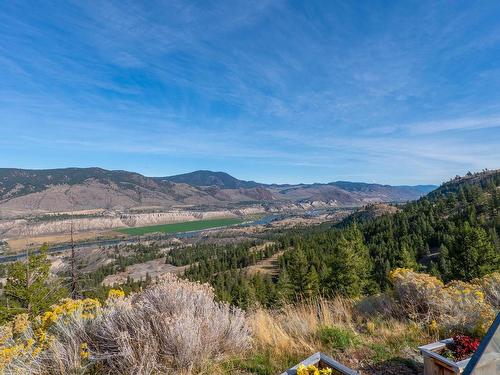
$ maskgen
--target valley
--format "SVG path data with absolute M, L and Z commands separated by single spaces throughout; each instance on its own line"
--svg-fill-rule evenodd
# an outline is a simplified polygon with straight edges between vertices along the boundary
M 347 345 L 337 356 L 355 368 L 363 368 L 366 374 L 380 374 L 390 371 L 401 374 L 413 374 L 412 369 L 422 366 L 407 352 L 430 339 L 425 327 L 412 328 L 414 316 L 402 304 L 398 313 L 383 310 L 386 303 L 399 306 L 402 296 L 392 297 L 402 289 L 393 290 L 393 274 L 409 290 L 450 282 L 432 297 L 441 300 L 448 297 L 447 290 L 453 287 L 455 297 L 479 283 L 486 298 L 483 307 L 488 315 L 480 319 L 473 314 L 463 317 L 454 310 L 445 314 L 433 313 L 443 332 L 450 332 L 458 326 L 461 332 L 471 332 L 466 324 L 489 324 L 491 314 L 499 308 L 497 299 L 499 259 L 497 242 L 499 171 L 488 171 L 451 180 L 422 198 L 408 202 L 371 202 L 362 206 L 336 205 L 323 201 L 305 202 L 256 202 L 217 206 L 195 206 L 180 208 L 139 207 L 124 209 L 99 209 L 40 213 L 22 217 L 4 219 L 2 230 L 12 238 L 4 238 L 3 253 L 0 257 L 0 284 L 8 285 L 7 274 L 24 263 L 28 254 L 31 263 L 41 258 L 46 266 L 51 285 L 60 285 L 62 295 L 68 295 L 74 286 L 67 281 L 75 277 L 74 290 L 87 302 L 112 304 L 111 295 L 129 295 L 131 300 L 164 283 L 190 282 L 187 290 L 200 286 L 212 291 L 214 300 L 230 304 L 232 309 L 246 310 L 250 324 L 256 324 L 254 338 L 260 347 L 254 350 L 270 352 L 276 344 L 259 330 L 261 326 L 270 331 L 278 330 L 287 344 L 278 341 L 282 348 L 272 354 L 274 363 L 265 364 L 269 375 L 289 366 L 280 356 L 290 344 L 289 340 L 301 340 L 308 347 L 295 349 L 302 357 L 316 348 L 330 350 L 329 342 L 315 337 L 334 328 L 322 327 L 339 311 L 349 311 L 340 324 L 353 330 L 367 342 Z M 405 336 L 393 346 L 391 338 L 377 339 L 365 326 L 365 319 L 370 323 L 375 309 L 381 327 L 396 325 Z M 284 329 L 289 319 L 309 324 L 304 333 Z M 477 301 L 468 300 L 461 305 L 474 311 Z M 380 345 L 391 347 L 390 351 L 378 353 Z M 381 372 L 372 367 L 359 363 L 376 363 Z M 254 368 L 250 362 L 242 362 L 242 368 Z M 319 310 L 312 311 L 311 301 L 316 301 Z M 355 351 L 358 346 L 365 348 L 361 353 Z M 468 252 L 478 255 L 469 259 Z
M 158 230 L 172 233 L 185 230 L 207 229 L 212 226 L 218 226 L 217 219 L 223 225 L 240 223 L 260 217 L 279 215 L 281 228 L 286 228 L 304 223 L 336 220 L 339 212 L 350 212 L 357 207 L 379 202 L 403 202 L 417 198 L 431 190 L 434 186 L 398 186 L 345 182 L 318 184 L 278 185 L 239 180 L 223 172 L 200 171 L 169 177 L 146 177 L 136 173 L 124 171 L 110 171 L 98 168 L 74 168 L 47 170 L 25 170 L 0 168 L 0 256 L 11 255 L 29 248 L 34 249 L 46 243 L 53 247 L 64 248 L 71 240 L 71 231 L 76 242 L 105 243 L 109 241 L 120 241 L 123 235 L 137 235 Z M 201 222 L 216 220 L 206 225 Z

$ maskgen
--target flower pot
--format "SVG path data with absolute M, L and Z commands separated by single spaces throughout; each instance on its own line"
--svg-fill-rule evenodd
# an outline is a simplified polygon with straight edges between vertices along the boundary
M 320 352 L 317 352 L 295 366 L 282 373 L 281 375 L 297 375 L 297 369 L 302 365 L 306 366 L 313 365 L 320 368 L 329 368 L 333 370 L 332 374 L 351 375 L 359 375 L 358 373 L 351 369 L 341 364 L 325 354 Z
M 453 339 L 446 339 L 423 346 L 419 347 L 419 349 L 424 359 L 424 375 L 444 375 L 461 374 L 470 360 L 469 358 L 456 362 L 450 359 L 445 357 L 440 354 L 449 344 L 453 343 Z

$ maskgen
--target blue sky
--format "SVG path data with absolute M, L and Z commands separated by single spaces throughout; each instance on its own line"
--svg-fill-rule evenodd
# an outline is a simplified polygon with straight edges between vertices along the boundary
M 268 182 L 321 182 L 344 180 L 400 184 L 437 183 L 467 171 L 500 167 L 500 1 L 365 1 L 105 1 L 0 1 L 0 167 L 45 168 L 87 166 L 132 170 L 152 176 L 177 174 L 198 169 L 224 170 L 240 178 Z

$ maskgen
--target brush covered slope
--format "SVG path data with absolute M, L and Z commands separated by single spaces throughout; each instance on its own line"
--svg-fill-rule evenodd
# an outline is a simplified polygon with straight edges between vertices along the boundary
M 481 337 L 500 306 L 500 273 L 468 283 L 451 283 L 446 285 L 434 277 L 405 269 L 398 269 L 390 274 L 395 290 L 390 294 L 356 301 L 338 296 L 332 299 L 304 300 L 272 310 L 258 307 L 246 312 L 215 300 L 211 287 L 167 276 L 140 292 L 126 296 L 121 289 L 110 289 L 103 303 L 96 299 L 64 299 L 47 309 L 43 314 L 33 317 L 28 313 L 19 314 L 0 328 L 0 372 L 5 374 L 26 373 L 41 375 L 88 374 L 259 374 L 270 375 L 277 374 L 318 350 L 328 353 L 346 365 L 366 375 L 396 374 L 400 375 L 421 374 L 423 366 L 417 359 L 416 347 L 454 332 L 472 332 Z
M 146 177 L 137 173 L 122 171 L 111 171 L 98 168 L 68 168 L 66 169 L 42 170 L 0 169 L 0 208 L 2 214 L 25 215 L 40 212 L 67 212 L 96 209 L 119 210 L 135 207 L 146 207 L 157 206 L 169 208 L 177 206 L 193 206 L 215 205 L 255 200 L 259 196 L 264 196 L 270 200 L 274 199 L 269 193 L 265 195 L 261 188 L 241 188 L 237 189 L 203 188 L 183 183 L 172 182 L 165 178 L 156 178 Z
M 204 186 L 216 186 L 223 189 L 253 188 L 261 186 L 263 185 L 253 181 L 248 181 L 240 180 L 224 172 L 215 172 L 207 170 L 194 171 L 194 172 L 161 178 L 162 179 L 177 183 L 184 183 L 193 186 L 203 187 Z

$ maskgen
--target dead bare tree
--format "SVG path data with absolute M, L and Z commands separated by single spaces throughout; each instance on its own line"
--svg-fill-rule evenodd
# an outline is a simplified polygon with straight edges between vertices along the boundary
M 79 296 L 78 287 L 78 277 L 76 264 L 76 260 L 74 240 L 73 231 L 74 231 L 73 226 L 73 220 L 71 223 L 71 227 L 70 231 L 71 235 L 71 255 L 70 260 L 71 284 L 70 289 L 71 293 L 71 297 L 76 300 Z

